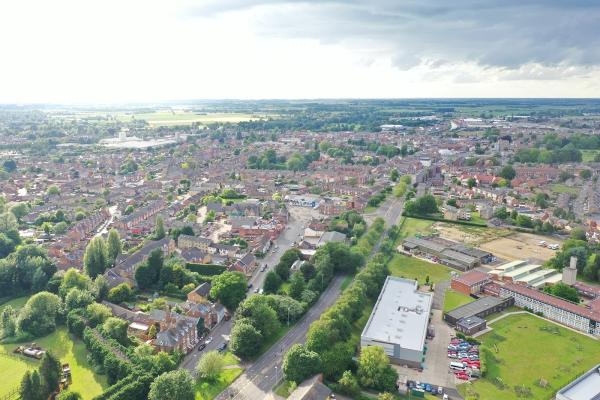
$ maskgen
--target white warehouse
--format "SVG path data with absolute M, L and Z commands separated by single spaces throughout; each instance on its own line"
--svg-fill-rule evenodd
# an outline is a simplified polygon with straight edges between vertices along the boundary
M 361 335 L 361 348 L 369 346 L 381 346 L 389 357 L 391 362 L 414 367 L 421 367 L 426 350 L 425 343 L 430 317 L 433 295 L 418 291 L 418 281 L 388 276 L 368 321 Z

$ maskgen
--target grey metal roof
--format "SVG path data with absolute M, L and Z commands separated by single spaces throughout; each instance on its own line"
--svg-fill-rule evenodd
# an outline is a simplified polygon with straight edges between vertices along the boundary
M 503 303 L 507 299 L 488 296 L 490 297 L 483 297 L 475 301 L 461 306 L 450 311 L 446 313 L 448 316 L 453 318 L 457 320 L 474 316 L 479 313 Z

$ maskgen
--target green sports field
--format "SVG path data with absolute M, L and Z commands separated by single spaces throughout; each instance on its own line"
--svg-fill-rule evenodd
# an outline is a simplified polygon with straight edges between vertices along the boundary
M 91 399 L 101 393 L 108 385 L 105 376 L 96 375 L 87 360 L 87 351 L 83 342 L 79 340 L 73 340 L 65 327 L 60 327 L 54 333 L 35 340 L 38 345 L 45 349 L 53 351 L 62 363 L 69 363 L 72 371 L 72 381 L 71 390 L 78 392 L 86 399 Z M 28 359 L 24 357 L 14 357 L 0 356 L 0 371 L 2 371 L 2 380 L 0 386 L 0 398 L 18 386 L 24 373 L 28 369 L 33 369 L 39 367 L 39 361 Z M 0 352 L 11 353 L 19 345 L 29 345 L 29 343 L 23 343 L 0 345 Z
M 430 282 L 435 283 L 450 279 L 450 273 L 451 269 L 442 265 L 428 262 L 414 257 L 410 257 L 399 254 L 396 254 L 392 259 L 388 265 L 389 270 L 391 275 L 399 277 L 403 277 L 409 279 L 417 279 L 420 284 L 425 284 L 426 277 L 429 276 Z
M 556 391 L 584 372 L 600 362 L 600 342 L 527 313 L 509 316 L 492 324 L 493 330 L 479 338 L 490 351 L 491 356 L 487 360 L 487 373 L 485 378 L 477 380 L 470 385 L 464 384 L 459 386 L 459 390 L 465 397 L 470 391 L 471 395 L 478 394 L 480 400 L 494 400 L 498 399 L 509 400 L 523 398 L 546 400 L 552 399 Z M 516 393 L 521 390 L 521 397 Z

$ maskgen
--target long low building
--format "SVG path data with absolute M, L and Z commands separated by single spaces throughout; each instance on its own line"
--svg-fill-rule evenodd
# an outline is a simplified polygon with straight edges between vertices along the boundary
M 600 311 L 589 309 L 554 296 L 517 284 L 507 283 L 499 287 L 499 293 L 501 297 L 513 297 L 516 306 L 530 309 L 534 312 L 538 312 L 542 313 L 544 317 L 586 333 L 594 335 L 600 336 Z
M 474 248 L 468 247 L 458 243 L 439 238 L 429 237 L 425 238 L 417 237 L 409 237 L 404 240 L 402 244 L 402 250 L 415 254 L 421 253 L 433 258 L 438 262 L 459 270 L 465 271 L 470 270 L 484 263 L 490 262 L 493 258 L 493 254 Z
M 498 297 L 486 296 L 470 303 L 465 304 L 445 313 L 443 317 L 445 321 L 452 325 L 456 325 L 461 319 L 476 317 L 483 318 L 491 314 L 499 312 L 514 304 L 514 300 L 510 297 L 502 298 Z
M 556 395 L 556 400 L 596 400 L 600 399 L 600 364 L 599 364 L 558 391 Z
M 426 350 L 425 342 L 430 318 L 433 294 L 418 291 L 418 281 L 389 276 L 386 280 L 368 321 L 361 335 L 361 348 L 372 346 L 381 346 L 392 362 L 413 367 L 422 367 Z

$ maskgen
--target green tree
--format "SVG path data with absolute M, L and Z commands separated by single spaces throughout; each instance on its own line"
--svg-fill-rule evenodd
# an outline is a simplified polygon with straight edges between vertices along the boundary
M 60 194 L 60 190 L 57 185 L 52 185 L 47 188 L 46 194 L 49 196 L 59 195 Z
M 83 398 L 82 397 L 78 392 L 74 392 L 69 390 L 65 391 L 64 390 L 60 392 L 60 393 L 56 398 L 56 400 L 80 400 Z
M 513 180 L 516 176 L 516 172 L 514 168 L 510 165 L 507 165 L 502 168 L 500 172 L 500 176 L 508 181 L 509 181 Z
M 580 227 L 576 227 L 571 231 L 570 236 L 573 239 L 580 240 L 584 241 L 587 240 L 586 233 L 584 229 Z
M 126 283 L 121 283 L 121 284 L 111 289 L 108 294 L 108 300 L 112 302 L 117 304 L 126 302 L 133 298 L 133 291 L 130 286 Z
M 231 336 L 230 349 L 234 354 L 243 359 L 248 359 L 258 354 L 262 344 L 263 335 L 248 321 L 245 319 L 236 322 L 231 331 Z
M 42 358 L 39 370 L 46 395 L 52 393 L 59 387 L 60 380 L 62 373 L 62 368 L 59 359 L 54 356 L 52 352 L 47 351 Z
M 247 289 L 247 283 L 246 278 L 241 272 L 231 272 L 227 271 L 217 276 L 213 279 L 210 294 L 212 297 L 218 300 L 228 309 L 232 311 L 236 309 L 239 304 L 245 297 Z
M 397 169 L 393 169 L 390 174 L 390 178 L 393 182 L 397 182 L 397 181 L 399 178 L 399 173 Z
M 358 376 L 361 386 L 380 391 L 387 391 L 392 392 L 396 390 L 395 385 L 398 378 L 398 374 L 391 366 L 389 360 L 382 347 L 378 346 L 370 346 L 361 349 L 361 353 L 359 357 L 359 361 Z
M 318 354 L 305 348 L 302 344 L 294 344 L 286 354 L 283 363 L 283 368 L 285 379 L 299 384 L 308 378 L 318 373 L 321 369 L 321 360 Z
M 289 294 L 293 299 L 300 300 L 302 293 L 306 287 L 303 275 L 300 271 L 295 271 L 292 275 L 290 279 Z
M 220 353 L 214 350 L 206 353 L 198 362 L 196 367 L 196 371 L 201 378 L 211 381 L 216 381 L 219 377 L 224 368 L 225 364 L 224 356 Z
M 42 336 L 53 331 L 56 326 L 56 319 L 61 309 L 61 300 L 57 295 L 46 292 L 41 292 L 32 296 L 21 310 L 17 322 L 17 331 L 27 333 L 35 337 Z
M 552 286 L 545 288 L 545 292 L 572 302 L 579 303 L 579 297 L 578 293 L 576 289 L 568 285 L 561 283 L 559 283 Z
M 112 313 L 110 308 L 102 304 L 98 303 L 89 304 L 86 308 L 86 315 L 91 326 L 94 327 L 105 322 L 108 318 L 112 316 Z
M 477 184 L 477 183 L 475 179 L 471 177 L 467 181 L 467 185 L 469 188 L 470 189 L 476 186 Z
M 122 246 L 120 237 L 118 231 L 114 229 L 111 229 L 108 234 L 107 241 L 106 240 L 108 260 L 110 265 L 114 265 L 115 261 L 122 251 Z
M 85 271 L 92 279 L 101 274 L 103 274 L 109 264 L 109 262 L 106 244 L 103 238 L 98 236 L 92 239 L 88 244 L 85 251 L 83 261 Z
M 166 233 L 165 231 L 163 218 L 160 215 L 156 217 L 155 225 L 154 238 L 155 240 L 159 240 L 165 238 Z
M 2 233 L 6 233 L 12 231 L 17 231 L 18 227 L 17 220 L 14 214 L 10 212 L 5 212 L 0 214 L 0 232 Z
M 341 341 L 336 343 L 329 349 L 323 353 L 321 355 L 323 370 L 325 377 L 332 380 L 336 380 L 340 378 L 346 369 L 351 367 L 355 349 L 351 343 Z
M 356 378 L 350 370 L 345 370 L 342 375 L 338 382 L 338 389 L 341 394 L 347 395 L 353 398 L 357 397 L 361 393 L 361 389 Z
M 127 346 L 130 342 L 127 333 L 127 331 L 129 324 L 126 320 L 121 320 L 123 319 L 113 317 L 109 317 L 102 325 L 102 330 L 109 336 L 118 341 L 121 345 Z
M 194 400 L 195 398 L 194 381 L 188 371 L 181 369 L 173 371 L 167 372 L 159 376 L 152 382 L 148 396 L 148 400 Z
M 16 332 L 16 312 L 11 305 L 7 305 L 2 311 L 0 318 L 0 333 L 1 333 L 0 337 L 7 337 L 14 336 Z
M 33 374 L 38 374 L 34 369 L 33 373 L 30 371 L 26 371 L 21 381 L 19 389 L 19 394 L 21 399 L 36 400 L 42 400 L 41 387 L 41 383 L 38 375 L 34 383 Z
M 52 231 L 56 234 L 60 234 L 59 235 L 66 233 L 68 229 L 68 225 L 66 222 L 62 221 L 61 221 L 57 223 L 52 227 Z
M 84 308 L 93 303 L 94 303 L 94 297 L 89 291 L 76 288 L 69 289 L 69 291 L 64 301 L 67 312 L 68 311 L 78 308 Z
M 392 393 L 388 392 L 383 392 L 378 395 L 377 400 L 395 400 L 396 398 Z
M 585 169 L 586 170 L 581 170 L 579 174 L 580 178 L 585 179 L 583 180 L 588 180 L 592 177 L 592 173 L 591 170 Z
M 273 271 L 269 271 L 266 275 L 263 287 L 265 293 L 267 294 L 272 293 L 276 293 L 282 283 L 282 281 L 278 274 Z

